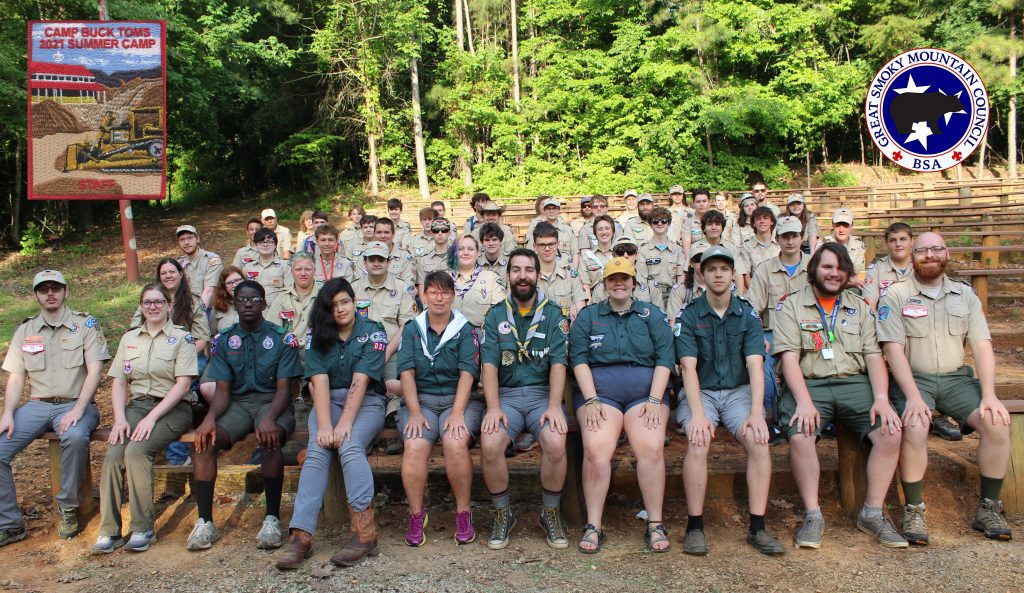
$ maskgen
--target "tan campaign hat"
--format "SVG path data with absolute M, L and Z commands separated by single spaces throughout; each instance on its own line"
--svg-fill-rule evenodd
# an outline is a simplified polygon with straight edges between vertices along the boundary
M 364 259 L 372 256 L 381 257 L 387 259 L 389 256 L 389 251 L 386 245 L 382 242 L 376 241 L 368 243 L 362 254 Z
M 787 233 L 801 233 L 803 229 L 802 224 L 798 218 L 793 216 L 783 216 L 778 219 L 776 226 L 776 235 L 781 235 Z
M 46 269 L 36 274 L 33 280 L 32 289 L 34 290 L 41 284 L 45 282 L 55 282 L 65 286 L 66 287 L 67 283 L 62 273 L 58 271 L 50 269 Z
M 714 258 L 727 259 L 730 264 L 734 264 L 735 261 L 733 253 L 726 247 L 719 245 L 715 245 L 701 253 L 700 262 L 702 264 L 707 261 Z
M 682 186 L 677 184 L 678 185 L 673 185 L 669 190 L 668 194 L 685 194 L 685 190 Z
M 561 207 L 560 203 L 558 199 L 553 197 L 545 199 L 542 203 L 541 208 L 543 209 L 549 206 L 554 206 L 559 208 Z
M 189 232 L 198 237 L 199 234 L 194 226 L 185 224 L 186 225 L 181 225 L 176 229 L 175 233 L 175 237 L 176 237 L 185 232 Z
M 262 211 L 261 215 L 261 219 L 273 218 L 277 218 L 275 210 L 270 208 L 267 208 Z
M 626 197 L 632 196 L 637 198 L 638 194 L 638 193 L 636 189 L 629 189 L 624 192 L 623 196 Z
M 804 196 L 799 193 L 793 193 L 788 196 L 786 203 L 788 205 L 792 203 L 797 202 L 804 203 Z
M 851 226 L 853 225 L 854 217 L 852 211 L 846 208 L 840 208 L 835 211 L 832 216 L 832 220 L 833 224 L 841 223 L 845 223 Z
M 635 278 L 636 274 L 635 267 L 628 259 L 621 257 L 614 257 L 605 264 L 603 272 L 603 278 L 605 279 L 614 274 L 626 274 Z
M 502 212 L 505 210 L 505 206 L 496 202 L 492 200 L 487 200 L 482 204 L 478 207 L 481 212 Z

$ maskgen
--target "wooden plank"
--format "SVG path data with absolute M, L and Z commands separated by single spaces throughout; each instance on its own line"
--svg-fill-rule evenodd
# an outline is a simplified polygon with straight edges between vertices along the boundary
M 327 489 L 325 493 L 320 520 L 322 525 L 336 528 L 349 521 L 349 513 L 343 473 L 336 450 L 332 452 L 329 469 Z
M 971 275 L 971 285 L 980 301 L 984 314 L 988 315 L 988 295 L 989 289 L 988 274 L 979 274 L 977 275 Z
M 1017 513 L 1024 512 L 1024 412 L 1024 406 L 1018 406 L 1018 413 L 1012 413 L 1010 431 L 1011 445 L 1010 458 L 1001 494 L 1006 513 Z
M 844 511 L 854 517 L 863 505 L 866 497 L 867 481 L 866 467 L 869 452 L 868 448 L 856 434 L 839 424 L 837 442 L 839 469 L 839 483 L 841 498 L 841 505 Z
M 583 465 L 583 449 L 582 436 L 580 432 L 573 405 L 573 390 L 574 382 L 571 370 L 567 370 L 563 398 L 563 402 L 570 425 L 570 430 L 566 436 L 567 471 L 563 488 L 562 502 L 562 513 L 565 520 L 570 523 L 582 527 L 586 522 L 587 515 L 583 487 L 582 469 Z M 574 425 L 577 430 L 572 430 Z
M 94 513 L 95 507 L 93 496 L 90 464 L 86 464 L 79 479 L 79 507 L 78 514 L 80 525 L 84 526 Z M 48 441 L 51 478 L 51 492 L 55 500 L 61 489 L 62 449 L 59 439 Z

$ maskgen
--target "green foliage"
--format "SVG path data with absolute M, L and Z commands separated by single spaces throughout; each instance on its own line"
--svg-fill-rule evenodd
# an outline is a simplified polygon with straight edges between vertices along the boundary
M 43 228 L 34 221 L 28 223 L 22 236 L 20 241 L 21 253 L 25 255 L 36 255 L 46 246 L 47 240 Z
M 851 172 L 838 165 L 833 165 L 824 170 L 817 178 L 817 182 L 821 185 L 827 187 L 832 187 L 853 186 L 857 185 L 857 177 Z

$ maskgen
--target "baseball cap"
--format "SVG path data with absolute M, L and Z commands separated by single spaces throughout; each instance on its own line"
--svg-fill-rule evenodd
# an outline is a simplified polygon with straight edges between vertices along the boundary
M 669 194 L 685 194 L 685 190 L 682 186 L 677 184 L 678 185 L 673 185 L 669 190 Z
M 554 206 L 560 208 L 560 203 L 558 199 L 553 197 L 551 198 L 544 199 L 541 205 L 542 209 L 550 206 Z
M 788 196 L 786 203 L 787 205 L 796 202 L 804 203 L 804 196 L 799 193 L 793 193 Z
M 34 290 L 41 284 L 45 282 L 56 282 L 66 287 L 67 283 L 62 273 L 56 270 L 48 269 L 40 272 L 35 275 L 33 280 L 32 289 Z
M 713 258 L 719 258 L 728 260 L 730 264 L 734 264 L 735 262 L 734 256 L 729 249 L 721 245 L 715 245 L 706 250 L 701 254 L 700 261 L 701 264 Z
M 803 229 L 802 224 L 798 218 L 793 216 L 782 216 L 777 220 L 776 231 L 777 236 L 787 233 L 801 233 Z
M 195 227 L 191 225 L 181 225 L 176 229 L 175 233 L 175 237 L 176 237 L 185 232 L 189 232 L 198 237 L 198 233 Z
M 750 193 L 746 191 L 742 196 L 739 202 L 739 206 L 742 207 L 743 203 L 748 200 L 755 200 L 756 202 L 756 198 Z
M 634 247 L 638 247 L 637 243 L 632 237 L 627 235 L 623 235 L 616 239 L 613 244 L 613 249 L 621 245 L 629 245 Z
M 833 224 L 840 223 L 845 223 L 852 226 L 854 219 L 852 211 L 847 208 L 840 208 L 835 211 L 832 216 Z
M 624 192 L 623 196 L 626 197 L 632 196 L 637 198 L 638 194 L 638 193 L 636 189 L 629 189 Z
M 436 229 L 441 230 L 450 230 L 450 223 L 447 219 L 443 218 L 435 218 L 430 225 L 430 229 L 432 230 Z
M 649 193 L 643 193 L 638 196 L 638 203 L 641 202 L 645 201 L 654 203 L 653 196 Z
M 273 217 L 273 218 L 277 218 L 275 210 L 270 208 L 267 208 L 262 211 L 261 215 L 261 219 L 265 219 Z
M 482 212 L 504 212 L 505 206 L 496 202 L 492 200 L 488 200 L 479 206 L 479 210 Z
M 592 196 L 585 196 L 581 198 L 580 203 L 581 205 L 590 204 L 592 200 Z
M 614 274 L 626 274 L 635 278 L 636 274 L 635 267 L 628 259 L 621 257 L 614 257 L 605 264 L 603 272 L 603 280 Z
M 364 259 L 372 256 L 381 257 L 387 259 L 389 256 L 389 251 L 386 245 L 382 242 L 376 241 L 368 243 L 362 254 Z

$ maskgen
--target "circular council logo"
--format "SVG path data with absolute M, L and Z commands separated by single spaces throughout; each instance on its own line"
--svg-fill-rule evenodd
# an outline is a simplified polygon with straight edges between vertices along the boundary
M 981 77 L 971 65 L 957 55 L 942 49 L 923 48 L 910 50 L 895 57 L 881 68 L 870 83 L 865 102 L 865 115 L 872 140 L 883 154 L 901 167 L 916 171 L 940 171 L 956 165 L 966 159 L 981 143 L 987 131 L 990 116 L 989 97 Z

